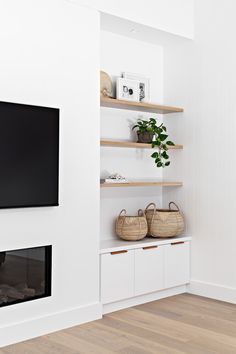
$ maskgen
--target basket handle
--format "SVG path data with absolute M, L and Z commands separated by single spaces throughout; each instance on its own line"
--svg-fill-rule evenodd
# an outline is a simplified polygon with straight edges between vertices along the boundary
M 126 209 L 122 209 L 120 213 L 119 214 L 119 218 L 121 216 L 125 216 L 126 214 Z M 122 215 L 123 214 L 125 215 Z
M 144 216 L 144 211 L 141 209 L 139 209 L 138 212 L 138 216 Z
M 169 210 L 172 210 L 171 207 L 172 204 L 176 207 L 177 211 L 180 211 L 178 206 L 175 202 L 171 201 L 169 204 Z
M 152 203 L 148 204 L 148 205 L 145 210 L 145 214 L 151 205 L 152 207 L 153 205 L 153 211 L 151 219 L 150 228 L 150 235 L 152 235 L 151 229 L 152 229 L 153 220 L 156 213 L 157 212 L 156 205 L 155 203 Z
M 120 213 L 119 212 L 118 220 L 121 216 L 125 216 L 126 214 L 126 209 L 122 209 Z M 123 228 L 125 220 L 125 218 L 123 218 L 122 223 L 121 231 L 121 235 L 123 235 Z
M 149 204 L 148 204 L 147 208 L 146 206 L 145 212 L 148 210 L 150 206 L 153 206 L 154 208 L 153 207 L 154 211 L 155 214 L 156 210 L 156 204 L 155 203 L 151 203 Z

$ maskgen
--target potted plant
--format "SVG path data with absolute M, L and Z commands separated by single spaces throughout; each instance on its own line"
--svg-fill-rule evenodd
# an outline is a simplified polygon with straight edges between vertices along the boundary
M 151 117 L 148 121 L 139 119 L 137 123 L 133 126 L 132 130 L 137 129 L 138 141 L 140 143 L 151 143 L 153 148 L 158 148 L 158 151 L 154 152 L 151 156 L 155 161 L 156 167 L 165 167 L 170 165 L 169 156 L 167 153 L 169 146 L 173 146 L 175 145 L 172 141 L 168 140 L 167 141 L 168 135 L 166 134 L 167 130 L 163 123 L 157 125 L 157 120 Z
M 154 137 L 154 133 L 155 134 L 153 125 L 151 121 L 152 118 L 148 120 L 150 121 L 138 119 L 137 124 L 134 125 L 132 129 L 133 130 L 137 128 L 137 132 L 138 140 L 139 143 L 152 143 Z

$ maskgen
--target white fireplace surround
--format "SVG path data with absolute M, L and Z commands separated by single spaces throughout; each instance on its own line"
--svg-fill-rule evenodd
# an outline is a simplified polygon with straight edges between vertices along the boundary
M 1 68 L 0 92 L 2 101 L 21 103 L 60 108 L 60 174 L 59 207 L 36 208 L 0 210 L 1 238 L 0 251 L 40 246 L 51 244 L 53 248 L 52 281 L 52 296 L 47 298 L 1 308 L 0 325 L 0 346 L 2 346 L 101 317 L 101 306 L 99 302 L 99 257 L 98 253 L 99 207 L 99 103 L 99 15 L 97 11 L 81 7 L 72 2 L 62 0 L 20 1 L 12 0 L 1 4 L 0 18 Z M 80 121 L 85 119 L 89 121 L 89 134 L 78 134 Z M 93 210 L 93 220 L 91 223 L 91 214 L 85 210 Z

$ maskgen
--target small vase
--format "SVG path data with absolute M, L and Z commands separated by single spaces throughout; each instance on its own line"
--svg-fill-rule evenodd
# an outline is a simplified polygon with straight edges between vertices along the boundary
M 152 143 L 154 135 L 154 134 L 155 133 L 151 132 L 146 131 L 146 132 L 137 133 L 138 137 L 138 143 Z

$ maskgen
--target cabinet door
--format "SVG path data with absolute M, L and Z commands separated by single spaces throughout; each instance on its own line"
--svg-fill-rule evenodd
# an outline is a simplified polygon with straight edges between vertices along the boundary
M 144 247 L 140 249 L 135 249 L 135 296 L 141 295 L 147 293 L 153 292 L 164 288 L 164 250 L 162 246 L 154 246 L 152 247 Z
M 174 242 L 165 246 L 165 288 L 168 288 L 185 284 L 189 283 L 190 279 L 190 247 L 189 242 Z
M 123 250 L 125 251 L 113 252 L 106 254 L 101 255 L 101 302 L 104 304 L 113 302 L 132 297 L 134 296 L 134 250 L 128 250 L 130 251 Z

